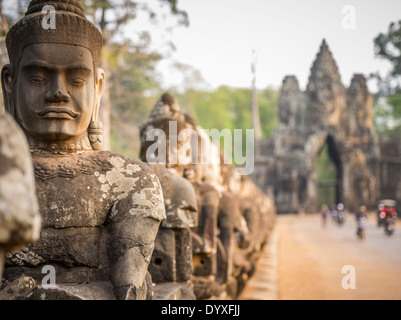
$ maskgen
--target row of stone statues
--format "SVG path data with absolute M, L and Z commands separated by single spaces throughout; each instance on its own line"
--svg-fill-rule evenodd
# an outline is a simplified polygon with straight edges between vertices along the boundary
M 153 130 L 160 130 L 166 134 L 158 139 L 171 146 L 166 151 L 166 165 L 150 164 L 159 178 L 162 186 L 167 217 L 162 223 L 156 238 L 155 249 L 149 268 L 153 281 L 164 288 L 169 284 L 170 292 L 182 292 L 183 284 L 187 284 L 187 289 L 192 287 L 196 299 L 217 298 L 237 298 L 255 268 L 257 260 L 273 226 L 275 209 L 271 198 L 264 194 L 247 176 L 239 175 L 235 167 L 224 163 L 224 153 L 217 145 L 212 143 L 205 130 L 198 126 L 192 117 L 181 112 L 178 104 L 171 95 L 165 93 L 156 104 L 148 120 L 141 128 L 141 160 L 148 163 L 149 150 L 154 142 L 148 138 Z M 189 130 L 197 140 L 192 146 L 197 151 L 186 154 L 183 150 L 192 151 L 190 135 L 187 140 L 182 139 L 185 130 Z M 173 123 L 178 130 L 169 130 Z M 175 141 L 176 150 L 170 144 Z M 178 290 L 176 282 L 180 283 Z M 192 248 L 188 245 L 192 242 Z
M 236 298 L 255 269 L 257 260 L 273 226 L 275 210 L 272 200 L 256 187 L 248 177 L 238 175 L 234 166 L 224 164 L 219 157 L 219 148 L 210 142 L 204 132 L 191 117 L 182 113 L 178 105 L 168 93 L 161 97 L 141 131 L 141 160 L 131 159 L 119 154 L 101 150 L 102 134 L 98 111 L 104 84 L 104 73 L 98 66 L 103 36 L 86 17 L 80 0 L 32 0 L 25 16 L 11 28 L 5 40 L 11 62 L 3 67 L 1 78 L 6 114 L 0 116 L 0 268 L 5 264 L 0 292 L 0 299 L 185 299 Z M 202 159 L 194 164 L 185 160 L 186 154 L 173 162 L 175 156 L 187 147 L 185 141 L 169 146 L 170 137 L 174 134 L 168 128 L 170 122 L 177 124 L 177 133 L 191 128 L 210 148 L 206 155 L 209 159 Z M 156 164 L 147 156 L 154 146 L 146 138 L 151 129 L 161 129 L 165 134 L 165 162 Z M 42 7 L 49 4 L 55 8 L 56 29 L 42 28 Z

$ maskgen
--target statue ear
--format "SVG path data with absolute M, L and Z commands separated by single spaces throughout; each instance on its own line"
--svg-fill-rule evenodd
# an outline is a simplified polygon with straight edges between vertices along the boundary
M 91 145 L 94 150 L 101 150 L 103 141 L 102 131 L 103 127 L 101 122 L 98 120 L 99 114 L 99 107 L 101 98 L 103 94 L 104 88 L 104 71 L 98 67 L 95 83 L 95 98 L 94 105 L 91 122 L 88 129 L 88 134 Z
M 97 70 L 97 74 L 95 82 L 95 96 L 94 107 L 92 117 L 92 121 L 93 121 L 97 122 L 98 120 L 100 103 L 104 90 L 105 73 L 104 73 L 103 69 L 99 68 Z
M 12 92 L 13 73 L 12 71 L 13 69 L 11 64 L 7 64 L 3 66 L 1 74 L 1 82 L 3 93 L 3 98 L 4 102 L 5 110 L 13 116 L 14 116 L 14 110 L 13 106 L 11 102 Z

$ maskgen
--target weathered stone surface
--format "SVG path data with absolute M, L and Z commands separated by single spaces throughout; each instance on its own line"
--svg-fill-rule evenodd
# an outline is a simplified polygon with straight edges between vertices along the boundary
M 151 112 L 148 118 L 150 121 L 162 118 L 172 118 L 178 120 L 184 120 L 184 116 L 181 112 L 179 104 L 175 100 L 169 93 L 164 93 L 156 103 Z
M 165 149 L 159 151 L 166 163 L 157 165 L 144 163 L 105 151 L 99 151 L 102 140 L 102 125 L 98 120 L 98 109 L 104 85 L 104 72 L 97 68 L 101 47 L 101 34 L 86 18 L 80 1 L 36 0 L 31 2 L 26 16 L 11 29 L 7 41 L 11 63 L 3 67 L 2 79 L 5 107 L 13 115 L 25 132 L 31 150 L 39 208 L 43 222 L 39 240 L 23 249 L 8 254 L 5 278 L 8 285 L 0 293 L 15 298 L 50 299 L 150 299 L 154 282 L 156 298 L 201 299 L 235 297 L 253 271 L 258 252 L 265 242 L 270 229 L 262 230 L 274 210 L 266 204 L 266 195 L 243 181 L 232 166 L 223 165 L 220 147 L 211 143 L 206 131 L 199 127 L 191 116 L 183 114 L 174 98 L 166 92 L 157 103 L 141 130 L 141 160 L 151 162 L 147 152 L 154 142 L 146 139 L 153 129 L 162 130 L 164 135 L 158 142 L 165 142 Z M 54 33 L 44 32 L 37 17 L 44 2 L 63 10 L 55 12 L 60 32 Z M 44 267 L 54 267 L 56 287 L 48 290 L 42 282 Z M 18 293 L 9 288 L 19 287 L 12 284 L 24 274 L 37 284 Z M 192 132 L 197 142 L 205 142 L 209 151 L 201 153 L 201 143 L 197 149 L 179 135 L 188 131 Z M 82 64 L 84 71 L 80 77 L 85 78 L 78 91 L 73 81 L 64 81 L 66 73 L 74 75 Z M 29 77 L 19 70 L 28 68 L 33 75 L 44 67 L 37 62 L 42 61 L 51 72 L 35 77 Z M 256 233 L 250 238 L 248 222 Z M 248 196 L 252 205 L 243 205 Z M 198 163 L 194 165 L 190 161 L 197 157 Z
M 156 240 L 151 262 L 149 266 L 149 271 L 152 276 L 152 281 L 157 284 L 165 282 L 181 282 L 185 283 L 190 281 L 192 273 L 192 244 L 191 233 L 189 229 L 173 229 L 161 227 L 159 230 Z
M 397 200 L 397 212 L 401 212 L 401 145 L 399 141 L 397 141 L 386 139 L 382 139 L 380 142 L 380 152 L 381 156 L 379 173 L 380 181 L 380 199 L 393 199 Z
M 232 273 L 233 259 L 235 244 L 234 231 L 238 232 L 245 231 L 241 224 L 243 217 L 240 210 L 239 199 L 234 195 L 227 192 L 223 192 L 219 205 L 218 224 L 220 232 L 218 236 L 225 251 L 225 259 L 224 263 L 218 263 L 218 268 L 216 276 L 221 283 L 225 283 Z M 245 237 L 248 237 L 246 233 Z
M 341 117 L 345 111 L 346 107 L 346 92 L 341 82 L 341 77 L 339 73 L 337 65 L 331 53 L 325 40 L 323 40 L 320 49 L 312 66 L 306 92 L 307 100 L 308 125 L 319 125 L 319 124 L 328 126 L 333 125 L 335 126 L 339 124 Z
M 115 296 L 113 293 L 113 288 L 109 282 L 98 282 L 90 284 L 70 285 L 58 285 L 54 288 L 45 288 L 44 289 L 42 285 L 38 285 L 35 289 L 30 299 L 35 300 L 116 300 Z
M 225 287 L 215 282 L 214 278 L 200 277 L 194 276 L 192 282 L 193 280 L 194 286 L 194 291 L 196 298 L 200 300 L 205 299 L 209 299 L 212 297 L 216 298 L 225 299 L 226 298 L 226 294 Z
M 188 285 L 181 283 L 172 283 L 168 282 L 166 283 L 162 283 L 157 285 L 153 287 L 153 293 L 152 300 L 195 300 L 196 298 L 192 290 Z
M 179 131 L 188 128 L 184 115 L 180 112 L 179 104 L 166 92 L 155 105 L 147 121 L 141 128 L 141 150 L 140 155 L 142 160 L 149 163 L 159 178 L 162 187 L 167 219 L 161 225 L 156 239 L 155 248 L 149 268 L 154 282 L 158 284 L 169 282 L 186 283 L 190 282 L 192 271 L 192 255 L 191 228 L 196 228 L 198 224 L 198 205 L 195 191 L 191 183 L 177 173 L 181 168 L 181 162 L 182 158 L 177 156 L 183 142 L 177 141 Z M 150 156 L 148 150 L 153 150 L 154 140 L 147 136 L 152 134 L 152 129 L 162 131 L 163 135 L 158 137 L 159 150 L 157 149 L 158 158 L 153 152 Z M 175 144 L 170 146 L 170 138 Z
M 38 203 L 35 192 L 32 162 L 28 146 L 26 139 L 21 130 L 14 121 L 8 114 L 0 114 L 0 223 L 0 279 L 1 281 L 4 258 L 4 254 L 10 251 L 19 249 L 38 239 L 41 224 Z
M 149 167 L 139 162 L 106 152 L 100 151 L 81 155 L 62 156 L 61 164 L 68 159 L 72 169 L 77 172 L 68 179 L 57 174 L 45 179 L 42 170 L 37 178 L 37 192 L 44 223 L 40 239 L 23 251 L 10 255 L 7 265 L 34 266 L 40 268 L 45 264 L 58 265 L 70 267 L 86 266 L 101 279 L 105 282 L 109 276 L 105 270 L 110 270 L 112 283 L 118 288 L 128 282 L 140 288 L 145 277 L 153 249 L 153 241 L 165 211 L 160 187 L 156 176 Z M 81 167 L 74 165 L 74 159 L 84 159 L 92 164 L 105 163 L 87 170 L 80 171 Z M 34 163 L 49 161 L 48 154 L 45 161 L 33 154 Z M 87 281 L 92 277 L 83 276 Z M 141 179 L 136 175 L 141 172 Z M 76 191 L 71 196 L 71 189 Z
M 156 174 L 162 186 L 167 219 L 162 222 L 162 227 L 166 228 L 183 229 L 196 227 L 198 224 L 198 211 L 196 195 L 194 189 L 189 181 L 179 176 L 174 172 L 161 165 L 150 165 Z
M 175 237 L 176 239 L 176 247 L 177 257 L 179 257 L 176 262 L 177 268 L 177 282 L 190 282 L 191 276 L 193 272 L 192 259 L 192 237 L 190 229 L 181 229 L 176 231 Z
M 141 156 L 142 160 L 156 159 L 156 156 L 149 156 L 149 151 L 154 150 L 154 140 L 147 141 L 147 135 L 151 132 L 163 132 L 156 141 L 165 143 L 165 148 L 158 148 L 158 156 L 164 155 L 165 167 L 170 170 L 169 175 L 155 169 L 161 182 L 166 206 L 167 218 L 159 232 L 150 268 L 153 278 L 158 285 L 164 280 L 167 287 L 170 283 L 173 292 L 171 296 L 177 297 L 175 289 L 175 281 L 191 283 L 196 299 L 235 298 L 243 287 L 238 287 L 238 277 L 243 285 L 251 274 L 258 256 L 257 252 L 262 248 L 270 231 L 273 220 L 265 219 L 275 214 L 273 201 L 264 201 L 268 196 L 262 193 L 250 179 L 242 179 L 233 166 L 222 164 L 223 153 L 219 146 L 213 144 L 205 130 L 201 128 L 191 116 L 181 113 L 179 106 L 167 92 L 159 100 L 146 123 L 141 128 Z M 177 199 L 193 198 L 192 189 L 196 196 L 195 205 L 190 202 L 192 207 L 197 207 L 197 224 L 187 224 L 191 229 L 182 228 L 180 223 L 188 219 L 177 214 L 175 209 L 169 214 L 171 198 L 177 203 Z M 197 144 L 189 145 L 182 141 L 172 144 L 187 129 L 196 137 Z M 187 257 L 192 253 L 191 259 L 178 259 L 178 252 L 187 252 L 181 257 Z M 254 235 L 250 237 L 247 221 L 252 223 Z M 191 188 L 180 181 L 182 175 L 190 182 Z M 167 232 L 166 228 L 174 228 L 177 236 L 173 239 L 171 232 Z M 233 258 L 237 253 L 249 261 Z M 246 197 L 249 197 L 249 209 L 244 205 Z M 174 267 L 178 268 L 174 279 Z M 171 177 L 172 171 L 176 176 Z M 166 275 L 163 280 L 162 272 Z M 175 246 L 175 252 L 171 249 Z
M 0 292 L 0 300 L 20 300 L 30 298 L 34 289 L 36 285 L 36 281 L 32 277 L 22 276 L 5 285 Z
M 101 265 L 106 265 L 108 259 L 105 255 L 106 249 L 106 230 L 101 227 L 95 227 L 75 228 L 68 228 L 59 229 L 49 228 L 43 228 L 40 235 L 40 239 L 30 246 L 20 251 L 15 251 L 7 255 L 7 259 L 10 264 L 25 266 L 34 267 L 49 261 L 59 262 L 68 267 L 79 265 L 91 267 L 95 267 Z M 92 249 L 99 246 L 99 250 Z
M 180 112 L 178 103 L 166 92 L 154 106 L 147 122 L 141 126 L 141 160 L 151 162 L 150 166 L 154 169 L 161 183 L 162 187 L 167 218 L 162 224 L 156 239 L 155 248 L 149 268 L 154 284 L 171 284 L 173 289 L 178 284 L 190 284 L 192 272 L 192 248 L 191 229 L 198 226 L 198 205 L 196 193 L 191 183 L 178 174 L 182 167 L 180 162 L 182 158 L 176 156 L 184 143 L 177 141 L 179 131 L 188 128 L 184 115 Z M 148 139 L 148 134 L 153 130 L 161 130 L 164 135 L 158 137 L 158 144 L 164 144 L 163 148 L 158 149 L 158 155 L 164 155 L 158 164 L 154 163 L 156 157 L 148 155 L 148 151 L 152 149 L 153 141 Z M 170 144 L 170 139 L 177 142 L 175 146 Z
M 165 228 L 160 228 L 157 235 L 155 242 L 155 246 L 149 267 L 149 271 L 152 276 L 152 280 L 154 283 L 169 282 L 175 282 L 177 279 L 176 272 L 177 268 L 176 263 L 176 247 L 175 234 L 174 230 Z
M 207 277 L 216 275 L 217 261 L 216 256 L 216 252 L 206 253 L 200 252 L 198 253 L 194 253 L 193 258 L 193 274 L 197 276 L 202 276 Z M 194 250 L 201 246 L 202 241 L 194 241 L 202 238 L 197 237 L 192 239 L 194 244 Z
M 283 81 L 280 98 L 279 99 L 279 112 L 280 122 L 290 127 L 294 127 L 296 123 L 302 122 L 302 112 L 301 112 L 303 104 L 303 95 L 300 90 L 298 82 L 295 76 L 287 76 Z
M 197 194 L 199 210 L 199 222 L 197 228 L 195 229 L 196 233 L 200 236 L 202 240 L 202 244 L 198 249 L 194 250 L 194 253 L 198 253 L 209 254 L 216 251 L 216 247 L 217 231 L 216 227 L 217 223 L 220 198 L 221 196 L 214 186 L 208 183 L 204 183 L 196 181 L 195 180 L 192 184 L 194 187 Z
M 96 298 L 137 299 L 151 299 L 151 279 L 147 271 L 154 247 L 154 242 L 161 222 L 166 219 L 164 202 L 160 181 L 150 167 L 142 162 L 106 151 L 99 151 L 102 140 L 102 125 L 98 120 L 98 110 L 104 86 L 104 71 L 97 67 L 102 45 L 101 32 L 86 18 L 81 1 L 35 0 L 30 2 L 27 13 L 8 33 L 6 40 L 11 63 L 3 66 L 2 81 L 5 107 L 23 129 L 28 140 L 34 168 L 37 195 L 41 217 L 43 222 L 40 239 L 34 244 L 8 255 L 7 266 L 3 276 L 10 282 L 21 270 L 28 276 L 36 277 L 40 284 L 40 272 L 44 266 L 52 266 L 56 270 L 55 281 L 59 288 L 52 293 L 52 297 L 88 299 Z M 41 13 L 44 4 L 56 7 L 57 33 L 44 29 L 41 23 Z M 101 287 L 98 298 L 94 291 Z
M 55 272 L 56 276 L 56 282 L 62 284 L 68 285 L 72 285 L 86 283 L 104 282 L 104 279 L 108 279 L 110 271 L 108 268 L 99 268 L 97 269 L 89 267 L 83 266 L 66 267 L 52 262 L 51 266 L 54 267 Z M 40 284 L 46 274 L 41 272 L 44 265 L 35 268 L 23 266 L 17 266 L 8 264 L 6 268 L 7 271 L 5 279 L 7 281 L 13 281 L 13 279 L 17 279 L 22 275 L 27 274 L 36 281 L 36 283 Z M 23 253 L 23 251 L 19 253 Z

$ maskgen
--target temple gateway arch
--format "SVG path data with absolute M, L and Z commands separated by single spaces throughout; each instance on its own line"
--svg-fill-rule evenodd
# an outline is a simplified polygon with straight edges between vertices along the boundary
M 273 193 L 278 211 L 283 213 L 300 212 L 317 212 L 322 204 L 322 189 L 331 188 L 333 194 L 330 205 L 341 202 L 350 210 L 354 210 L 363 204 L 371 208 L 375 207 L 378 199 L 386 193 L 381 184 L 383 167 L 386 161 L 381 156 L 381 147 L 374 129 L 373 118 L 373 99 L 367 88 L 366 79 L 362 74 L 354 74 L 349 87 L 345 88 L 341 81 L 339 70 L 327 44 L 324 39 L 312 66 L 306 90 L 301 93 L 296 76 L 286 76 L 283 81 L 279 101 L 279 110 L 280 124 L 273 134 L 271 138 L 258 140 L 256 144 L 255 169 L 251 178 L 266 191 Z M 318 159 L 324 149 L 327 153 L 334 173 L 329 181 L 320 181 L 316 170 Z M 390 192 L 389 196 L 396 198 L 397 195 Z

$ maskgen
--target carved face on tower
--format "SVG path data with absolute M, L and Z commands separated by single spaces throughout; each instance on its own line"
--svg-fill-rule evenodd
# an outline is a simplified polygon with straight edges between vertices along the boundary
M 90 149 L 89 140 L 94 143 L 93 148 L 98 149 L 97 136 L 87 132 L 90 126 L 94 127 L 96 133 L 100 133 L 101 126 L 97 120 L 99 103 L 102 94 L 104 78 L 104 72 L 96 67 L 101 45 L 101 34 L 82 14 L 77 14 L 80 3 L 66 5 L 66 1 L 54 0 L 53 5 L 60 8 L 55 17 L 57 23 L 55 31 L 44 29 L 41 23 L 42 14 L 40 10 L 40 1 L 36 1 L 36 5 L 31 5 L 25 18 L 25 23 L 17 23 L 11 30 L 7 40 L 7 44 L 11 63 L 3 67 L 2 76 L 2 84 L 5 97 L 6 108 L 14 117 L 24 130 L 27 136 L 31 147 L 48 148 L 62 148 L 64 152 L 82 149 Z M 70 34 L 76 31 L 75 38 Z M 30 38 L 24 33 L 31 33 Z M 31 27 L 26 31 L 27 25 Z

